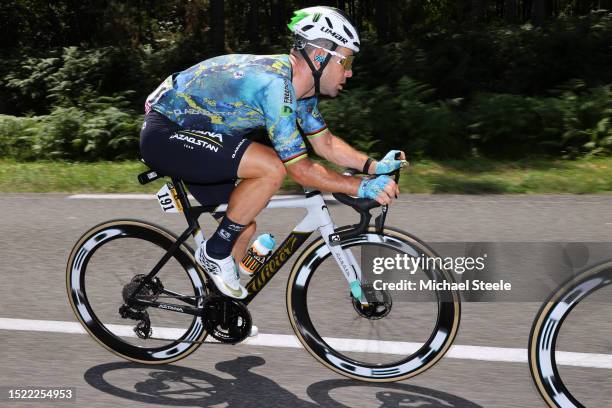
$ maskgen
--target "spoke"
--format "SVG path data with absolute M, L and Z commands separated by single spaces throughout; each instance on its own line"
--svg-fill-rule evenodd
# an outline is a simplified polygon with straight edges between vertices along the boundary
M 349 332 L 350 332 L 354 331 L 352 330 L 358 323 L 361 317 L 358 315 L 350 321 L 348 326 Z
M 377 334 L 377 339 L 380 340 L 382 339 L 380 330 L 380 326 L 377 324 L 373 324 L 374 329 L 375 327 L 376 336 Z M 373 321 L 372 323 L 374 323 Z
M 390 325 L 392 327 L 391 323 L 387 321 L 386 317 L 378 320 L 379 324 L 380 327 L 381 325 L 384 329 L 388 329 Z
M 368 319 L 369 324 L 368 333 L 368 339 L 372 339 L 372 335 L 374 331 L 375 333 L 375 327 L 373 323 L 373 321 Z

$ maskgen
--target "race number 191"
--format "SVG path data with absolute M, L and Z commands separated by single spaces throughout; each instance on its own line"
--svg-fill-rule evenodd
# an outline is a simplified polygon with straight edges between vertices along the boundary
M 157 192 L 156 196 L 161 207 L 164 212 L 169 213 L 178 213 L 183 211 L 182 205 L 179 200 L 175 189 L 173 183 L 167 183 Z

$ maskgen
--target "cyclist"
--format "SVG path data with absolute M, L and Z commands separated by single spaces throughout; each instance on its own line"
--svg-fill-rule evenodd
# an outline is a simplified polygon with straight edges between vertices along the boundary
M 337 96 L 352 73 L 352 62 L 360 47 L 358 32 L 345 14 L 335 8 L 318 6 L 296 11 L 288 26 L 294 35 L 294 46 L 288 55 L 225 55 L 209 59 L 167 78 L 147 99 L 140 143 L 141 155 L 149 165 L 163 174 L 182 178 L 196 199 L 203 204 L 228 203 L 227 212 L 222 217 L 215 233 L 196 250 L 196 259 L 209 274 L 219 290 L 226 295 L 238 299 L 246 297 L 247 291 L 240 283 L 233 253 L 239 260 L 256 228 L 254 219 L 280 187 L 287 174 L 299 184 L 322 190 L 375 199 L 382 204 L 390 204 L 399 193 L 397 185 L 387 176 L 359 178 L 344 176 L 310 160 L 302 135 L 306 136 L 316 154 L 329 161 L 343 167 L 363 169 L 365 173 L 374 175 L 395 170 L 405 163 L 404 152 L 391 151 L 380 161 L 373 160 L 331 133 L 317 107 L 318 95 Z M 246 139 L 245 135 L 257 127 L 265 127 L 274 149 Z M 394 158 L 400 152 L 400 161 Z

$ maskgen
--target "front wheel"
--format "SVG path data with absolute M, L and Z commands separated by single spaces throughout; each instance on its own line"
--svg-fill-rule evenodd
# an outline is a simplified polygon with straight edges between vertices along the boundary
M 432 292 L 429 299 L 413 300 L 402 298 L 388 291 L 365 288 L 376 301 L 365 308 L 351 296 L 345 277 L 340 271 L 324 240 L 320 238 L 306 248 L 294 265 L 289 278 L 287 290 L 287 307 L 290 321 L 297 336 L 308 352 L 327 367 L 345 376 L 362 381 L 377 382 L 400 381 L 416 375 L 433 366 L 449 349 L 457 333 L 460 320 L 460 300 L 458 292 L 453 290 Z M 407 255 L 411 258 L 427 257 L 437 258 L 436 254 L 417 238 L 396 229 L 385 229 L 383 234 L 377 234 L 371 226 L 367 233 L 340 243 L 343 250 L 350 250 L 355 259 L 360 259 L 364 250 L 386 251 L 386 256 Z M 435 268 L 419 269 L 420 279 L 455 282 L 450 271 Z
M 204 276 L 195 265 L 191 249 L 184 244 L 179 247 L 161 268 L 152 282 L 148 283 L 136 293 L 140 283 L 166 253 L 176 240 L 176 236 L 161 227 L 135 220 L 116 220 L 100 224 L 84 234 L 75 245 L 69 257 L 66 273 L 66 283 L 69 300 L 75 315 L 90 335 L 106 349 L 128 360 L 148 364 L 160 364 L 172 362 L 185 357 L 197 349 L 206 336 L 202 317 L 170 311 L 178 309 L 188 301 L 192 307 L 202 308 L 207 293 Z M 162 308 L 127 305 L 131 296 L 147 301 L 164 303 L 177 306 Z

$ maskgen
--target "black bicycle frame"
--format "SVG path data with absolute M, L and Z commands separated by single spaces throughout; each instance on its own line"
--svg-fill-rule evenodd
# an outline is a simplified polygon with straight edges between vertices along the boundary
M 188 227 L 172 245 L 144 279 L 140 283 L 128 300 L 128 305 L 134 305 L 150 307 L 181 313 L 193 315 L 201 315 L 201 309 L 195 307 L 197 302 L 194 298 L 166 290 L 162 290 L 192 306 L 187 306 L 139 299 L 135 297 L 146 284 L 151 283 L 153 279 L 174 253 L 191 235 L 195 236 L 200 228 L 198 219 L 201 214 L 213 212 L 217 206 L 191 206 L 182 181 L 176 178 L 172 178 L 172 182 L 177 193 L 177 197 L 181 203 Z M 251 279 L 246 286 L 248 293 L 247 298 L 240 300 L 248 305 L 261 290 L 304 243 L 313 232 L 298 232 L 292 231 L 273 253 L 259 270 Z

